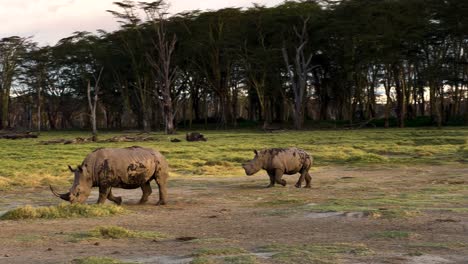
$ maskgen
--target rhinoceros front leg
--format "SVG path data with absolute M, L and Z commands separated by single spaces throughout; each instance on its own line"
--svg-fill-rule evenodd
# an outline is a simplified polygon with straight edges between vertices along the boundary
M 275 172 L 273 171 L 267 171 L 270 181 L 270 184 L 267 186 L 265 187 L 268 188 L 274 187 L 275 183 Z
M 286 182 L 283 178 L 282 180 L 283 173 L 283 170 L 279 169 L 276 169 L 275 172 L 275 182 L 284 186 L 286 186 Z
M 107 186 L 99 186 L 99 197 L 97 203 L 100 204 L 104 204 L 104 203 L 109 195 L 111 188 Z
M 143 193 L 141 198 L 139 202 L 139 204 L 143 204 L 147 202 L 148 201 L 148 197 L 151 195 L 152 191 L 152 189 L 149 181 L 145 183 L 141 186 L 141 188 Z
M 112 190 L 110 190 L 107 198 L 108 199 L 113 202 L 117 204 L 117 205 L 121 205 L 122 201 L 122 198 L 119 196 L 115 196 L 112 194 Z

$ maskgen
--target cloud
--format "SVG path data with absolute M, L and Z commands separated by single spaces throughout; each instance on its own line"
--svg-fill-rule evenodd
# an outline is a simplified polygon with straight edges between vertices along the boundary
M 25 36 L 29 36 L 34 35 L 34 40 L 39 42 L 41 45 L 48 44 L 53 44 L 60 39 L 69 36 L 75 31 L 87 31 L 94 32 L 98 29 L 103 29 L 107 31 L 111 31 L 116 30 L 119 26 L 114 17 L 105 11 L 108 10 L 119 10 L 113 3 L 115 0 L 0 0 L 0 38 L 14 35 Z M 257 2 L 271 6 L 283 2 L 283 0 L 261 0 L 257 1 L 247 0 L 202 0 L 198 1 L 188 0 L 168 0 L 171 6 L 169 11 L 172 13 L 198 9 L 202 10 L 213 9 L 217 9 L 225 7 L 232 7 L 251 6 L 253 2 Z

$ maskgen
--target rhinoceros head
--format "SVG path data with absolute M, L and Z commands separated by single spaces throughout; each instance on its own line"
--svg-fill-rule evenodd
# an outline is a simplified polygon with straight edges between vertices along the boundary
M 85 170 L 83 170 L 82 166 L 78 166 L 77 169 L 74 169 L 70 166 L 68 166 L 69 170 L 74 173 L 74 182 L 68 193 L 62 194 L 57 193 L 50 185 L 50 187 L 53 194 L 62 199 L 68 201 L 73 204 L 74 203 L 84 203 L 90 194 L 92 185 L 92 179 Z
M 255 155 L 254 159 L 251 160 L 246 163 L 242 164 L 243 169 L 244 167 L 245 173 L 249 176 L 250 176 L 254 174 L 260 170 L 263 166 L 263 155 L 256 150 L 254 150 Z

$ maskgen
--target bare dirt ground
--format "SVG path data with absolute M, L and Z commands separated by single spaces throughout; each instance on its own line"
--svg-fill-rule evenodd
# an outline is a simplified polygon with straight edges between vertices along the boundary
M 114 217 L 42 220 L 0 221 L 0 263 L 69 263 L 73 260 L 90 256 L 104 256 L 127 262 L 148 263 L 191 263 L 194 253 L 204 249 L 240 248 L 255 257 L 255 263 L 313 263 L 309 254 L 317 254 L 317 263 L 406 263 L 411 264 L 468 263 L 468 199 L 467 181 L 459 180 L 468 177 L 468 167 L 461 166 L 420 166 L 389 168 L 370 168 L 321 167 L 313 171 L 313 189 L 295 189 L 294 184 L 298 176 L 284 176 L 288 183 L 286 187 L 263 188 L 268 184 L 268 177 L 263 173 L 250 177 L 244 176 L 224 178 L 186 176 L 171 179 L 168 205 L 155 207 L 158 190 L 154 190 L 147 205 L 136 205 L 141 195 L 141 190 L 124 190 L 114 189 L 114 193 L 124 197 L 124 206 L 130 213 Z M 361 199 L 369 193 L 379 192 L 384 196 L 392 196 L 431 187 L 441 188 L 453 183 L 460 187 L 456 193 L 442 193 L 446 195 L 455 195 L 461 199 L 451 201 L 459 210 L 429 209 L 408 217 L 385 218 L 371 217 L 362 212 L 335 212 L 317 213 L 313 208 L 331 199 Z M 73 241 L 70 234 L 89 231 L 96 226 L 121 226 L 131 230 L 160 232 L 169 235 L 167 239 L 96 239 Z M 46 188 L 1 193 L 0 212 L 22 205 L 54 205 L 60 203 Z M 355 251 L 315 253 L 300 248 L 305 245 L 339 245 L 366 247 L 365 253 Z M 261 249 L 272 245 L 285 248 L 282 258 L 277 252 Z M 404 236 L 391 237 L 388 231 L 405 231 Z M 97 198 L 97 189 L 93 191 L 88 203 L 94 203 Z M 308 254 L 301 260 L 301 253 Z

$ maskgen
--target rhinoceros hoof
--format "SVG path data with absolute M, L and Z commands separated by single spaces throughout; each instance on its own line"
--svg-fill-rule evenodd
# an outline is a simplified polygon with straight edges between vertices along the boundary
M 122 203 L 122 198 L 121 197 L 117 197 L 115 200 L 115 202 L 117 205 L 121 205 Z
M 295 184 L 296 189 L 297 188 L 301 188 L 301 184 Z
M 312 187 L 309 185 L 307 185 L 303 188 L 307 188 L 310 189 Z
M 164 201 L 158 201 L 156 204 L 157 206 L 162 205 L 166 205 L 166 202 Z
M 275 186 L 271 184 L 265 187 L 266 188 L 271 188 Z

